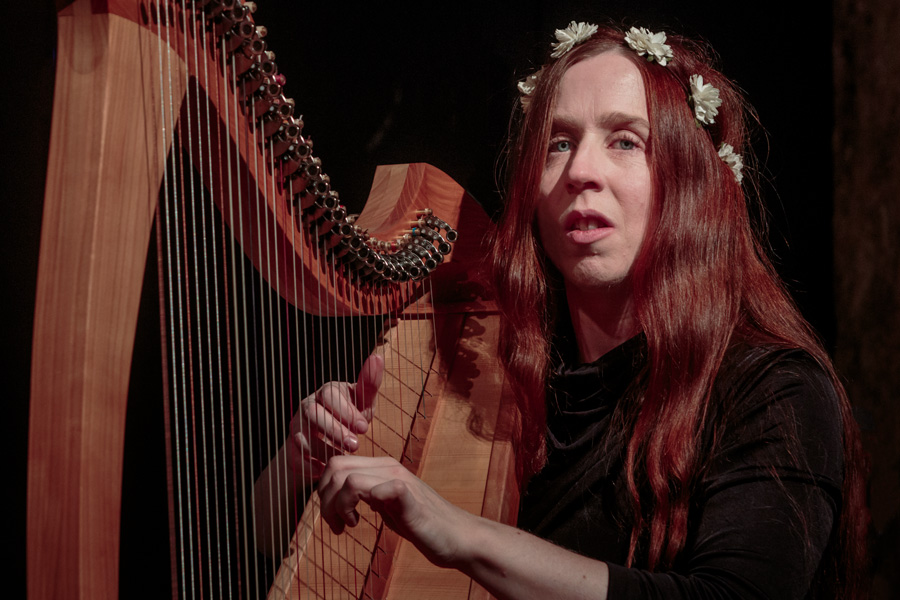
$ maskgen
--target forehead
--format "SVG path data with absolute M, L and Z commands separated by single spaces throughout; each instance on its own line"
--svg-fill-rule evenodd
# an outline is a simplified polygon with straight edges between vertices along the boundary
M 581 61 L 570 67 L 562 77 L 557 97 L 555 113 L 564 115 L 577 114 L 587 110 L 596 113 L 619 112 L 649 120 L 643 79 L 637 66 L 628 58 L 617 52 L 604 52 Z

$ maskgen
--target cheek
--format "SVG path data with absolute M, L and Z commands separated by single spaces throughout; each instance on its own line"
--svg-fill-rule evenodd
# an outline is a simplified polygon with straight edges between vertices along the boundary
M 545 168 L 542 173 L 539 188 L 539 194 L 540 202 L 545 202 L 552 194 L 558 182 L 558 174 L 554 173 L 551 168 Z
M 554 224 L 558 225 L 561 215 L 568 203 L 564 193 L 560 192 L 559 174 L 551 166 L 544 171 L 540 184 L 535 215 L 539 225 L 542 223 L 549 225 Z
M 549 212 L 546 199 L 542 197 L 538 201 L 538 205 L 535 214 L 535 220 L 537 227 L 539 241 L 546 247 L 547 237 L 548 233 L 552 231 L 553 217 Z
M 628 228 L 632 238 L 637 245 L 640 245 L 644 239 L 650 218 L 652 197 L 648 186 L 635 195 L 634 200 L 629 206 L 627 218 L 628 222 Z

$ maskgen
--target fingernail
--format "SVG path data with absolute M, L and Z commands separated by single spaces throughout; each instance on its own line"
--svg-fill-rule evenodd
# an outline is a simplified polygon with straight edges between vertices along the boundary
M 358 433 L 363 433 L 367 431 L 368 427 L 368 423 L 365 419 L 360 419 L 355 422 L 354 427 Z
M 355 436 L 349 435 L 343 439 L 343 443 L 344 447 L 351 451 L 356 451 L 359 446 L 358 440 Z

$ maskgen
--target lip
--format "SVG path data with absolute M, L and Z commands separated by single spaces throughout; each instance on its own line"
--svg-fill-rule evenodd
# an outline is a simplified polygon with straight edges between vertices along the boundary
M 613 230 L 613 226 L 607 218 L 599 212 L 588 210 L 586 211 L 573 211 L 567 215 L 564 224 L 564 230 L 567 239 L 576 244 L 590 244 L 609 235 Z

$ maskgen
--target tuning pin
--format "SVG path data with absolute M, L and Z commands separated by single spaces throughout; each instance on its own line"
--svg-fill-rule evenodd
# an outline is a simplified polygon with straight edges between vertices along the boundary
M 266 45 L 265 41 L 256 37 L 244 40 L 240 46 L 232 53 L 234 75 L 242 78 L 256 61 L 257 57 L 266 50 Z
M 281 158 L 281 170 L 283 177 L 288 178 L 285 182 L 285 187 L 294 187 L 294 189 L 301 189 L 305 188 L 307 183 L 303 176 L 303 171 L 300 171 L 300 167 L 312 160 L 311 153 L 311 146 L 300 136 L 295 144 L 291 145 Z
M 279 141 L 287 141 L 283 148 L 275 149 L 276 157 L 287 150 L 289 143 L 296 139 L 302 131 L 302 123 L 291 117 L 293 106 L 285 102 L 283 94 L 276 99 L 269 111 L 263 116 L 262 125 L 264 137 L 272 138 L 277 147 Z
M 246 19 L 235 24 L 225 35 L 225 50 L 228 55 L 234 52 L 244 41 L 252 38 L 255 32 L 254 24 Z
M 236 3 L 236 0 L 211 0 L 213 1 L 205 5 L 208 18 L 212 19 L 217 17 L 225 11 L 233 9 Z
M 266 118 L 263 122 L 263 131 L 265 136 L 269 139 L 272 155 L 277 158 L 282 156 L 297 140 L 301 133 L 301 128 L 296 124 L 289 117 L 285 119 L 279 119 L 277 117 L 270 119 Z M 274 112 L 280 116 L 279 106 Z
M 264 50 L 253 57 L 252 63 L 250 65 L 241 76 L 242 84 L 244 95 L 255 92 L 259 85 L 270 83 L 282 86 L 283 79 L 278 79 L 278 68 L 275 62 L 275 56 L 274 52 Z M 262 43 L 262 40 L 256 40 Z
M 269 81 L 259 87 L 253 95 L 247 99 L 247 104 L 250 111 L 254 118 L 258 118 L 262 116 L 272 107 L 281 91 L 281 87 L 276 83 Z
M 307 186 L 307 191 L 312 194 L 318 197 L 330 197 L 337 201 L 338 195 L 330 187 L 330 177 L 326 174 L 321 173 L 311 180 Z
M 439 264 L 443 262 L 445 253 L 441 253 L 440 249 L 436 248 L 430 243 L 419 237 L 418 237 L 413 240 L 413 244 L 418 246 L 427 252 Z
M 235 24 L 242 22 L 249 16 L 249 10 L 245 7 L 236 3 L 235 5 L 220 12 L 220 14 L 213 19 L 212 29 L 217 36 L 222 36 L 225 32 L 230 31 Z
M 447 240 L 454 243 L 458 237 L 457 231 L 451 227 L 444 221 L 439 218 L 431 216 L 425 220 L 428 226 L 438 229 L 443 229 L 446 233 Z

